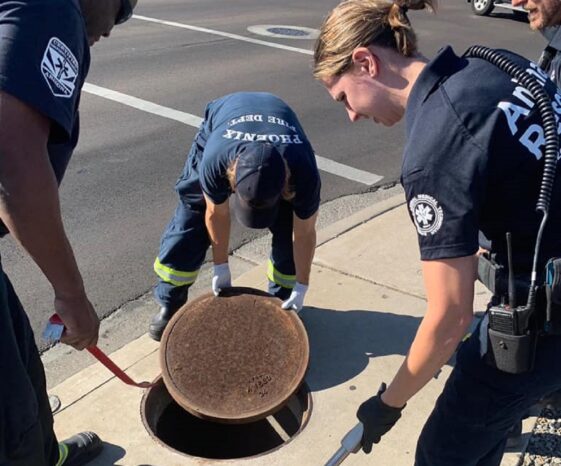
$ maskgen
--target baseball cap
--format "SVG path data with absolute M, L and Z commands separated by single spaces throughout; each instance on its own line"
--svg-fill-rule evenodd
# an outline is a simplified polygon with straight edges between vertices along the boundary
M 127 21 L 132 17 L 134 8 L 136 7 L 138 0 L 121 0 L 120 4 L 120 8 L 117 14 L 116 20 L 115 21 L 115 25 L 120 25 Z
M 281 195 L 285 182 L 286 172 L 284 160 L 273 144 L 262 142 L 253 142 L 244 145 L 238 153 L 238 158 L 236 166 L 236 183 L 233 204 L 234 211 L 239 222 L 248 227 L 259 229 L 271 226 L 275 220 Z

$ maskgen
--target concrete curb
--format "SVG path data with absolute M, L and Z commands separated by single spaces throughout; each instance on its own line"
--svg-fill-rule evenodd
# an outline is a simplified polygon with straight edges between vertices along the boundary
M 393 196 L 374 205 L 358 212 L 345 219 L 341 220 L 330 225 L 318 232 L 317 237 L 317 247 L 322 245 L 365 223 L 370 220 L 402 205 L 406 203 L 403 194 Z
M 75 402 L 113 378 L 112 374 L 105 368 L 101 366 L 86 352 L 80 352 L 78 358 L 91 360 L 91 364 L 52 388 L 52 393 L 56 394 L 57 390 L 67 382 L 72 388 L 69 393 L 72 394 L 64 400 L 58 411 L 62 411 Z M 383 200 L 370 207 L 365 208 L 346 218 L 338 221 L 324 228 L 318 232 L 317 246 L 320 246 L 363 224 L 372 219 L 398 207 L 405 202 L 402 193 Z M 145 335 L 133 340 L 111 353 L 111 357 L 124 369 L 128 369 L 147 356 L 157 351 L 158 344 Z M 55 351 L 60 359 L 76 352 L 60 344 L 42 354 L 42 358 L 47 360 L 47 362 Z M 254 266 L 234 279 L 242 277 L 253 272 L 257 269 L 261 273 L 263 265 L 259 264 Z M 77 390 L 83 389 L 85 384 L 85 393 L 77 393 Z M 139 301 L 145 301 L 146 297 L 141 297 Z M 142 348 L 147 348 L 146 352 L 142 352 Z M 231 255 L 235 255 L 235 250 Z M 239 258 L 243 260 L 249 259 Z
M 145 333 L 151 317 L 156 311 L 151 289 L 134 300 L 125 303 L 101 321 L 99 347 L 107 353 L 118 351 L 127 344 L 140 337 Z M 373 218 L 386 212 L 390 209 L 399 206 L 400 198 L 404 199 L 401 186 L 397 185 L 389 188 L 379 189 L 375 192 L 366 194 L 373 205 L 362 209 L 325 227 L 318 226 L 318 246 L 334 239 Z M 47 377 L 47 382 L 49 390 L 95 362 L 87 352 L 79 352 L 63 345 L 57 345 L 41 353 L 41 356 Z M 269 248 L 269 234 L 236 248 L 230 255 L 230 265 L 233 279 L 240 277 L 267 260 Z M 198 279 L 190 290 L 190 297 L 194 298 L 208 291 L 212 267 L 206 262 L 201 269 Z M 361 199 L 365 194 L 342 197 L 328 202 L 321 207 L 320 216 L 322 212 L 334 210 L 333 205 L 340 204 L 346 205 L 347 200 L 356 197 L 359 204 L 365 204 Z M 334 214 L 338 217 L 347 209 L 339 207 L 340 211 Z M 261 252 L 252 250 L 261 246 Z M 131 314 L 135 316 L 134 321 L 130 319 Z

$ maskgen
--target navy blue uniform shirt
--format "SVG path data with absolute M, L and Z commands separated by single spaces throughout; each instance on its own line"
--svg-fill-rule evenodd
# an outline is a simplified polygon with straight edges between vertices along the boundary
M 404 155 L 401 180 L 405 189 L 410 215 L 417 229 L 422 261 L 467 256 L 477 252 L 479 230 L 489 239 L 492 251 L 497 253 L 499 262 L 506 264 L 505 233 L 512 233 L 515 273 L 531 271 L 536 235 L 542 215 L 535 210 L 543 168 L 544 136 L 540 118 L 530 93 L 512 81 L 510 76 L 485 60 L 459 57 L 447 46 L 423 70 L 413 88 L 406 110 L 407 142 Z M 561 182 L 558 168 L 548 223 L 542 243 L 541 265 L 548 257 L 561 255 Z M 561 97 L 556 88 L 535 65 L 521 57 L 505 51 L 510 58 L 539 78 L 552 97 L 555 112 L 561 115 Z
M 291 173 L 290 182 L 295 195 L 290 202 L 296 215 L 301 219 L 308 219 L 319 209 L 321 183 L 313 149 L 304 132 L 294 112 L 279 98 L 269 93 L 247 92 L 240 92 L 225 96 L 209 103 L 205 112 L 205 118 L 200 133 L 197 137 L 203 140 L 204 148 L 200 166 L 200 181 L 203 192 L 217 205 L 226 201 L 232 192 L 226 173 L 228 167 L 244 144 L 251 141 L 261 141 L 273 143 L 287 163 Z
M 90 55 L 84 20 L 80 8 L 79 0 L 9 0 L 0 2 L 0 90 L 14 96 L 50 119 L 52 123 L 48 144 L 48 152 L 51 164 L 57 180 L 60 184 L 78 139 L 79 129 L 78 107 L 81 89 L 88 71 L 90 62 Z M 0 233 L 6 233 L 5 225 L 0 225 Z

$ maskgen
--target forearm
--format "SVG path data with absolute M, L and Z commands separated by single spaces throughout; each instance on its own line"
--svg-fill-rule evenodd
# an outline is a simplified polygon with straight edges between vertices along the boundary
M 52 285 L 55 293 L 54 310 L 62 318 L 66 328 L 61 341 L 78 349 L 82 349 L 97 344 L 99 320 L 91 303 L 87 298 L 73 252 L 65 232 L 61 217 L 57 183 L 50 162 L 47 150 L 48 141 L 52 122 L 45 116 L 8 94 L 0 92 L 0 217 L 14 237 L 35 261 Z
M 296 281 L 307 286 L 309 283 L 310 274 L 316 245 L 316 233 L 315 229 L 308 234 L 302 235 L 295 235 L 293 245 L 293 250 L 296 273 Z
M 207 208 L 205 215 L 205 221 L 211 244 L 214 264 L 222 264 L 228 262 L 229 234 L 230 236 L 230 219 L 229 210 L 221 212 Z
M 61 217 L 57 184 L 46 155 L 33 166 L 26 166 L 22 163 L 3 156 L 0 165 L 0 216 L 10 232 L 38 265 L 54 288 L 55 295 L 60 298 L 72 298 L 84 295 L 84 289 L 82 279 L 71 246 L 65 233 Z
M 401 407 L 433 378 L 444 364 L 452 357 L 468 328 L 472 318 L 471 310 L 450 310 L 439 316 L 432 315 L 429 309 L 419 328 L 408 354 L 393 380 L 382 397 L 383 401 L 391 406 Z

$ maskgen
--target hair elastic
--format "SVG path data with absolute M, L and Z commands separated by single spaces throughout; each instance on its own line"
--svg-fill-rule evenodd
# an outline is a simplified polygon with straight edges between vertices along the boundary
M 409 9 L 408 6 L 399 2 L 394 2 L 394 4 L 398 6 L 400 13 L 405 16 Z

